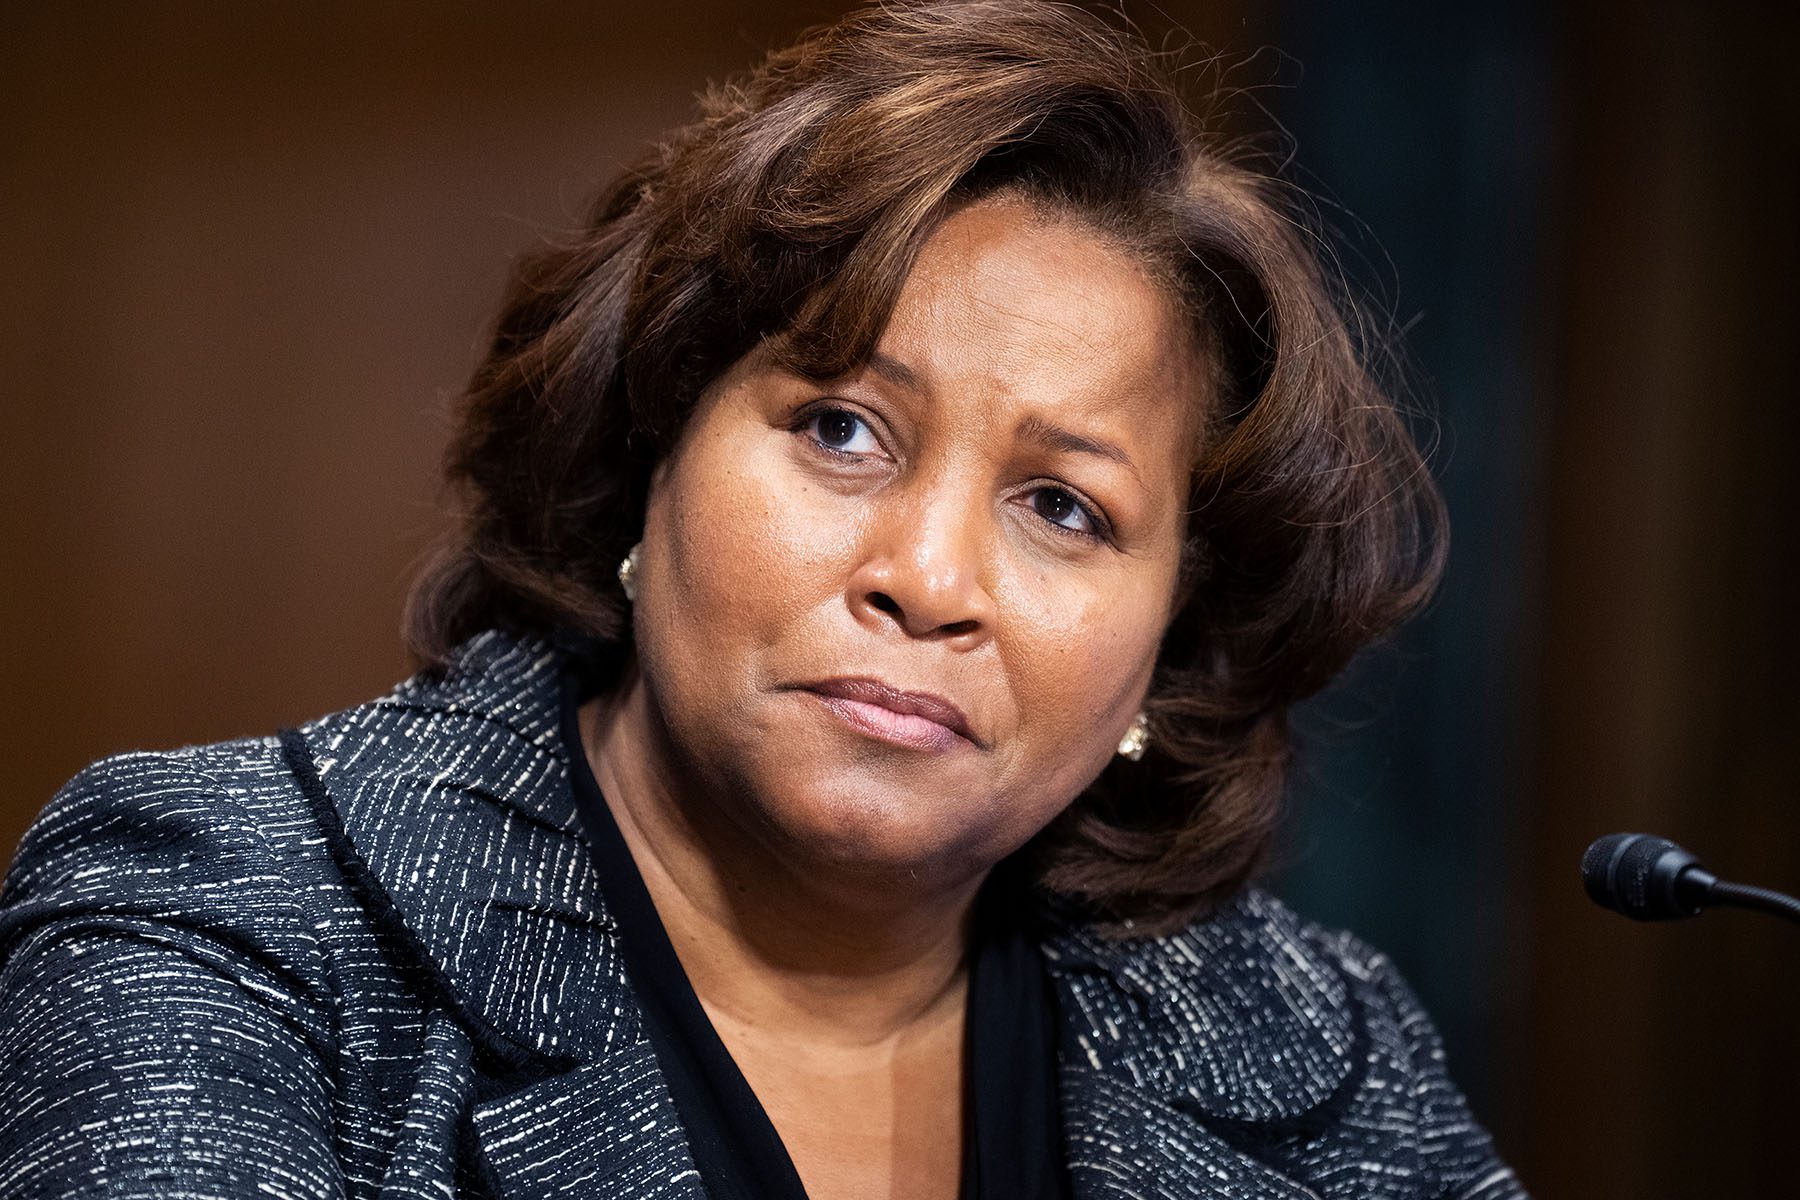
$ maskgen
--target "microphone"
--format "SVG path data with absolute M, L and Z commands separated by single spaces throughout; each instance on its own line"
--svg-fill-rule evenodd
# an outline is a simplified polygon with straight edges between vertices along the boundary
M 1670 840 L 1643 833 L 1613 833 L 1595 840 L 1582 856 L 1581 873 L 1587 893 L 1594 902 L 1638 921 L 1677 920 L 1698 915 L 1707 907 L 1732 906 L 1767 912 L 1800 922 L 1800 900 L 1772 890 L 1723 881 L 1701 864 L 1696 856 Z

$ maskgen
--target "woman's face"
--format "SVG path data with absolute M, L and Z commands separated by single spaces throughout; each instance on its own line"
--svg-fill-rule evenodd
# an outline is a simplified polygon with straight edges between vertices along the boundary
M 945 884 L 971 881 L 1039 831 L 1102 771 L 1141 705 L 1174 596 L 1201 371 L 1176 306 L 1132 258 L 1074 222 L 1042 218 L 1022 201 L 994 198 L 958 210 L 926 240 L 870 363 L 827 385 L 782 370 L 761 350 L 745 357 L 706 391 L 678 447 L 655 472 L 640 559 L 634 621 L 643 684 L 686 774 L 744 830 L 790 860 Z M 893 692 L 933 696 L 913 705 Z

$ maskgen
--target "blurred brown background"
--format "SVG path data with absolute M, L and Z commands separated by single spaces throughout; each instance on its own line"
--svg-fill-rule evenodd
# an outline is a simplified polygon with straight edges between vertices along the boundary
M 1800 1078 L 1800 933 L 1764 918 L 1722 912 L 1679 927 L 1637 927 L 1589 907 L 1574 880 L 1581 847 L 1608 829 L 1650 828 L 1688 843 L 1724 874 L 1800 891 L 1800 807 L 1795 804 L 1797 517 L 1800 117 L 1777 6 L 1671 4 L 1177 3 L 1123 5 L 1155 37 L 1177 24 L 1217 49 L 1252 96 L 1230 107 L 1236 129 L 1293 133 L 1295 180 L 1315 191 L 1353 279 L 1393 313 L 1444 437 L 1436 460 L 1456 521 L 1451 576 L 1427 620 L 1320 703 L 1315 764 L 1300 783 L 1286 888 L 1308 915 L 1350 925 L 1392 951 L 1440 1018 L 1457 1076 L 1537 1194 L 1597 1198 L 1793 1195 L 1782 1155 Z M 249 6 L 182 1 L 154 6 L 12 3 L 0 18 L 0 550 L 3 554 L 0 843 L 8 847 L 61 782 L 102 754 L 258 733 L 378 694 L 410 670 L 395 631 L 416 556 L 440 527 L 435 476 L 449 401 L 469 372 L 512 256 L 572 222 L 596 184 L 688 109 L 690 93 L 843 4 L 765 3 Z

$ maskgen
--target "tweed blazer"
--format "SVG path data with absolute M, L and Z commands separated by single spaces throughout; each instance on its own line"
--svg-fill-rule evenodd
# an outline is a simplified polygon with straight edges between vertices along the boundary
M 274 736 L 108 758 L 82 771 L 53 799 L 24 839 L 0 900 L 0 1197 L 425 1198 L 704 1200 L 705 1191 L 646 1033 L 577 816 L 559 724 L 561 650 L 547 641 L 490 631 L 379 699 Z M 1390 962 L 1350 936 L 1305 923 L 1267 893 L 1250 889 L 1220 912 L 1169 937 L 1109 941 L 1080 926 L 1059 926 L 1042 947 L 1057 992 L 1062 1143 L 1075 1194 L 1083 1200 L 1516 1197 L 1524 1195 L 1448 1078 L 1438 1036 Z

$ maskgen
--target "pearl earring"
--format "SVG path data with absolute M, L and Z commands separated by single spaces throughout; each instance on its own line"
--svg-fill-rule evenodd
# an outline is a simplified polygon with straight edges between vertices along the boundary
M 1149 735 L 1147 713 L 1140 711 L 1117 746 L 1117 753 L 1133 763 L 1141 759 L 1149 743 Z
M 635 601 L 636 595 L 635 578 L 638 566 L 639 553 L 642 545 L 641 541 L 632 546 L 617 568 L 617 575 L 621 586 L 628 601 Z

